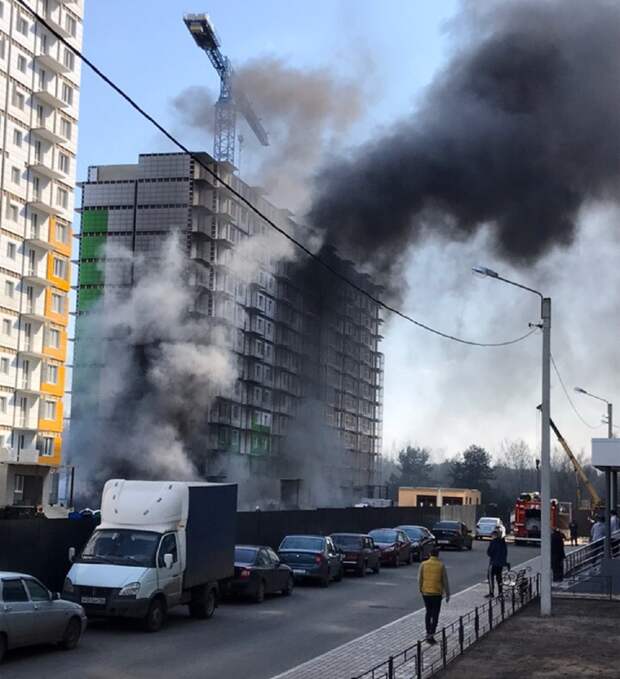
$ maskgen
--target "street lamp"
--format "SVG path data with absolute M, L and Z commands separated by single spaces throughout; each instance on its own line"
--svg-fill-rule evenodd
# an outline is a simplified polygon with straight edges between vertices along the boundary
M 474 273 L 501 281 L 537 295 L 541 301 L 541 327 L 543 332 L 542 353 L 541 458 L 540 488 L 541 498 L 541 572 L 540 613 L 544 616 L 551 615 L 551 503 L 550 480 L 550 363 L 551 299 L 534 289 L 502 277 L 496 272 L 485 267 L 478 266 L 473 268 Z
M 616 509 L 618 492 L 617 483 L 617 472 L 606 469 L 605 474 L 605 485 L 607 498 L 605 514 L 606 524 L 605 549 L 605 554 L 606 558 L 611 558 L 611 543 L 610 539 L 611 533 L 611 509 Z M 613 438 L 613 406 L 610 401 L 594 394 L 580 387 L 574 387 L 576 392 L 606 403 L 607 409 L 608 438 Z

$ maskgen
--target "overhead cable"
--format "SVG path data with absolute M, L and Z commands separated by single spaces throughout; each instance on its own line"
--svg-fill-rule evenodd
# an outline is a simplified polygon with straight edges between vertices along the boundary
M 16 1 L 69 49 L 100 78 L 170 141 L 190 157 L 240 201 L 272 228 L 337 278 L 344 282 L 382 308 L 422 329 L 439 336 L 465 345 L 481 347 L 503 347 L 521 342 L 536 332 L 536 328 L 514 339 L 497 342 L 480 342 L 464 339 L 439 330 L 417 320 L 375 296 L 350 279 L 321 257 L 313 252 L 261 212 L 255 205 L 232 186 L 226 182 L 195 153 L 190 150 L 100 69 L 76 47 L 72 44 L 23 0 Z

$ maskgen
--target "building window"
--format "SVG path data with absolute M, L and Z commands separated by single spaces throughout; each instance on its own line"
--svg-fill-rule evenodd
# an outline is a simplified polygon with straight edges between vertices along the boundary
M 69 49 L 65 47 L 63 61 L 65 67 L 70 70 L 74 70 L 75 60 L 75 56 L 73 52 Z
M 58 187 L 57 190 L 57 204 L 67 210 L 68 204 L 68 193 L 65 189 Z
M 6 40 L 3 38 L 1 39 L 0 40 L 0 58 L 4 59 L 5 57 L 6 44 Z
M 54 272 L 54 276 L 58 278 L 66 279 L 66 269 L 67 271 L 66 261 L 55 256 L 54 261 L 54 266 L 53 270 Z
M 15 260 L 16 256 L 16 243 L 8 241 L 7 244 L 6 254 L 9 259 Z
M 17 69 L 21 72 L 25 74 L 27 70 L 27 61 L 26 57 L 20 54 L 17 58 Z
M 56 226 L 56 240 L 66 245 L 68 241 L 68 229 L 66 225 L 57 221 Z
M 68 33 L 69 32 L 71 36 L 75 37 L 77 30 L 77 23 L 74 17 L 66 13 L 65 18 L 65 27 Z
M 28 36 L 29 24 L 23 17 L 19 16 L 16 23 L 16 28 L 18 32 L 22 33 L 24 36 Z
M 13 94 L 13 100 L 12 102 L 15 107 L 23 111 L 25 107 L 25 95 L 16 89 L 14 89 Z
M 61 118 L 61 123 L 60 127 L 61 131 L 61 135 L 70 141 L 72 134 L 72 125 L 71 121 L 70 121 L 65 118 Z
M 2 323 L 3 333 L 3 334 L 7 336 L 11 336 L 12 332 L 12 321 L 9 319 L 3 319 Z
M 60 331 L 56 329 L 50 329 L 48 337 L 48 344 L 51 348 L 60 349 Z
M 7 413 L 8 405 L 8 401 L 7 397 L 3 396 L 1 397 L 0 398 L 0 414 L 5 414 Z
M 58 366 L 56 365 L 48 364 L 46 370 L 46 377 L 45 381 L 50 384 L 58 384 Z
M 11 178 L 13 183 L 17 185 L 21 185 L 21 173 L 18 167 L 12 167 L 11 174 Z
M 54 439 L 51 437 L 40 437 L 37 445 L 39 452 L 40 456 L 52 456 L 54 447 Z
M 16 146 L 21 147 L 23 142 L 23 133 L 15 127 L 13 134 L 13 141 Z
M 0 358 L 0 372 L 3 374 L 8 375 L 10 363 L 8 358 Z
M 63 83 L 61 93 L 61 97 L 64 102 L 68 105 L 72 105 L 73 101 L 73 90 L 67 83 Z
M 19 213 L 19 209 L 17 205 L 11 203 L 7 203 L 7 217 L 12 220 L 16 222 L 18 221 Z
M 59 168 L 62 173 L 68 174 L 70 170 L 70 160 L 69 156 L 63 153 L 59 153 L 58 164 L 59 162 Z
M 0 0 L 0 18 L 3 18 L 4 16 L 4 2 L 1 2 Z
M 44 404 L 44 419 L 49 420 L 54 420 L 56 417 L 56 401 L 47 400 Z
M 13 281 L 7 280 L 5 282 L 5 295 L 10 298 L 14 297 L 15 288 L 15 284 Z
M 52 307 L 52 311 L 57 314 L 62 314 L 64 310 L 63 297 L 62 295 L 56 293 L 52 293 L 52 298 L 51 302 Z

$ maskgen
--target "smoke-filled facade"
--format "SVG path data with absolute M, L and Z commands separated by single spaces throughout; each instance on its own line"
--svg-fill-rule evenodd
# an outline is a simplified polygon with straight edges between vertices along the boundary
M 370 265 L 394 293 L 398 292 L 393 276 L 410 244 L 433 233 L 453 239 L 466 239 L 483 226 L 490 226 L 498 254 L 519 265 L 534 261 L 554 247 L 572 243 L 579 211 L 591 201 L 618 198 L 620 171 L 620 4 L 603 0 L 524 0 L 517 2 L 465 3 L 452 58 L 431 84 L 412 118 L 397 123 L 390 134 L 379 137 L 338 162 L 331 160 L 316 177 L 316 196 L 309 214 L 311 222 L 325 231 L 327 240 L 362 265 Z
M 266 226 L 186 154 L 141 155 L 137 165 L 92 167 L 83 188 L 82 221 L 70 455 L 87 494 L 94 494 L 104 480 L 115 474 L 133 478 L 203 478 L 238 482 L 244 506 L 309 506 L 341 504 L 378 492 L 383 360 L 378 348 L 381 321 L 377 306 L 315 265 L 299 264 L 290 243 Z M 204 153 L 201 160 L 287 230 L 299 231 L 286 212 L 276 208 Z M 353 267 L 330 253 L 332 263 L 372 291 L 377 292 Z

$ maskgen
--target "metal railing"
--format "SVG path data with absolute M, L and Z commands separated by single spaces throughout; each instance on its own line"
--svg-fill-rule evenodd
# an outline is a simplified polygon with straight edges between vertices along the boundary
M 574 550 L 568 554 L 564 563 L 564 571 L 565 575 L 578 575 L 594 568 L 600 564 L 604 554 L 604 547 L 605 539 L 601 538 L 582 547 Z M 612 556 L 618 556 L 620 553 L 620 531 L 616 531 L 611 537 Z
M 520 586 L 513 587 L 502 596 L 487 602 L 475 608 L 443 628 L 437 633 L 440 638 L 438 646 L 427 646 L 421 638 L 400 652 L 391 656 L 386 660 L 360 674 L 355 675 L 351 679 L 427 679 L 446 667 L 449 662 L 478 640 L 482 636 L 519 610 L 528 603 L 539 596 L 540 588 L 540 574 L 520 580 Z

